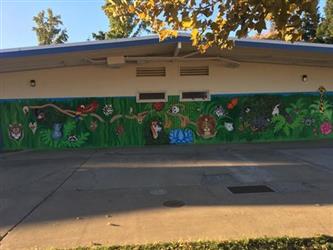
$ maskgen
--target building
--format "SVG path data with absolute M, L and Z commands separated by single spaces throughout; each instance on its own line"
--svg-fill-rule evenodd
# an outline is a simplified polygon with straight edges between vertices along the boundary
M 7 150 L 26 148 L 38 149 L 43 148 L 78 148 L 132 146 L 140 146 L 150 144 L 199 144 L 241 142 L 308 140 L 333 138 L 332 128 L 333 116 L 333 46 L 320 44 L 288 43 L 277 41 L 235 40 L 235 48 L 226 52 L 213 47 L 202 56 L 192 46 L 188 36 L 181 34 L 178 38 L 170 39 L 160 43 L 157 36 L 25 48 L 0 50 L 0 148 Z

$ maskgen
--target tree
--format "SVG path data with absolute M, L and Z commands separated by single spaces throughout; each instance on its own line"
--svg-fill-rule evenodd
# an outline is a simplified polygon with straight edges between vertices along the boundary
M 65 42 L 69 39 L 68 38 L 67 30 L 60 27 L 64 24 L 61 20 L 61 16 L 59 15 L 54 16 L 53 12 L 50 8 L 48 9 L 47 10 L 47 17 L 44 10 L 40 11 L 37 15 L 33 17 L 33 21 L 36 23 L 36 27 L 33 27 L 33 31 L 37 32 L 36 33 L 39 45 L 59 44 Z
M 98 31 L 97 33 L 92 33 L 92 35 L 93 39 L 98 40 L 104 40 L 109 39 L 107 33 L 102 31 Z
M 302 23 L 301 27 L 302 35 L 302 39 L 300 40 L 307 42 L 316 42 L 317 40 L 317 30 L 319 26 L 320 16 L 319 12 L 318 7 L 316 9 L 316 14 L 314 15 L 310 15 L 309 13 L 305 13 L 303 17 L 302 18 Z M 318 6 L 318 1 L 315 2 L 317 2 L 317 6 Z
M 249 32 L 254 31 L 260 33 L 265 30 L 267 21 L 274 23 L 280 38 L 289 41 L 295 41 L 301 39 L 302 35 L 301 30 L 301 18 L 306 14 L 313 16 L 316 12 L 316 1 L 306 0 L 280 0 L 276 1 L 268 0 L 243 0 L 239 1 L 233 0 L 190 0 L 186 1 L 182 0 L 136 0 L 132 1 L 124 0 L 108 0 L 109 4 L 105 8 L 105 12 L 110 16 L 122 22 L 126 22 L 127 15 L 134 15 L 134 22 L 143 22 L 150 27 L 155 32 L 159 34 L 161 40 L 171 36 L 177 36 L 178 31 L 190 31 L 193 44 L 202 52 L 211 46 L 215 45 L 221 48 L 229 48 L 234 44 L 230 39 L 230 34 L 235 32 L 236 37 L 241 38 L 247 36 Z
M 252 37 L 253 39 L 262 40 L 278 40 L 280 39 L 279 34 L 274 24 L 272 24 L 270 28 L 266 31 L 263 32 L 259 34 L 259 33 L 255 35 Z
M 316 13 L 314 14 L 304 13 L 301 17 L 301 22 L 300 31 L 301 37 L 299 40 L 306 42 L 316 42 L 317 40 L 316 34 L 319 24 L 320 17 L 318 5 L 318 0 L 314 0 L 315 3 L 317 7 L 316 8 Z M 264 31 L 264 32 L 260 34 L 257 34 L 252 38 L 257 39 L 265 39 L 276 40 L 280 40 L 281 38 L 275 24 L 273 23 L 272 23 L 268 31 Z
M 333 0 L 327 0 L 325 8 L 324 7 L 325 16 L 320 24 L 318 29 L 317 32 L 317 37 L 319 41 L 320 42 L 329 43 L 333 43 Z
M 103 31 L 99 31 L 96 33 L 92 33 L 92 37 L 96 40 L 114 39 L 117 38 L 135 37 L 143 31 L 147 31 L 148 33 L 148 30 L 144 22 L 139 21 L 139 22 L 134 18 L 134 14 L 133 13 L 129 14 L 121 20 L 118 18 L 116 18 L 111 15 L 105 10 L 109 8 L 109 5 L 108 0 L 105 5 L 102 7 L 109 20 L 109 31 L 105 32 Z

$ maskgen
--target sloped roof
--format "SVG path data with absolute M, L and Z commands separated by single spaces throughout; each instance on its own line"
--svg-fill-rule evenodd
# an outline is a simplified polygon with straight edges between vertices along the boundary
M 6 72 L 47 68 L 52 68 L 52 65 L 74 66 L 87 65 L 89 60 L 93 58 L 101 58 L 109 56 L 168 56 L 173 55 L 174 50 L 178 43 L 182 43 L 182 47 L 180 52 L 180 56 L 196 51 L 195 47 L 192 47 L 189 35 L 185 34 L 181 34 L 176 38 L 170 38 L 160 43 L 158 35 L 100 41 L 89 41 L 85 42 L 31 47 L 7 49 L 0 50 L 0 72 Z M 333 67 L 333 45 L 306 43 L 289 43 L 281 41 L 241 39 L 235 39 L 235 47 L 231 50 L 221 50 L 217 48 L 212 48 L 208 50 L 206 54 L 195 57 L 209 57 L 216 56 L 241 62 L 248 62 L 271 63 L 327 67 Z

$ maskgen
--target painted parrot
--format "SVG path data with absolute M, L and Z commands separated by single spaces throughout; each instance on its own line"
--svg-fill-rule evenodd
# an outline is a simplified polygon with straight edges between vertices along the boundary
M 77 110 L 76 110 L 78 114 L 85 114 L 92 113 L 96 111 L 99 105 L 97 102 L 98 101 L 93 101 L 93 102 L 87 105 L 79 105 L 81 106 L 77 107 Z

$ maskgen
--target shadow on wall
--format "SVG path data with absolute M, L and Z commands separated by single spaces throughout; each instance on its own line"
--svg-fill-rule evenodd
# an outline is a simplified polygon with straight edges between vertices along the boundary
M 320 87 L 318 92 L 308 93 L 273 94 L 221 95 L 212 96 L 210 101 L 186 102 L 180 102 L 178 96 L 169 96 L 168 102 L 146 103 L 137 103 L 135 97 L 78 98 L 64 99 L 37 99 L 6 101 L 0 103 L 0 116 L 3 145 L 6 150 L 25 148 L 44 149 L 61 148 L 91 148 L 175 144 L 213 144 L 231 142 L 248 142 L 279 141 L 333 138 L 332 128 L 333 114 L 333 93 L 327 93 L 324 87 Z

